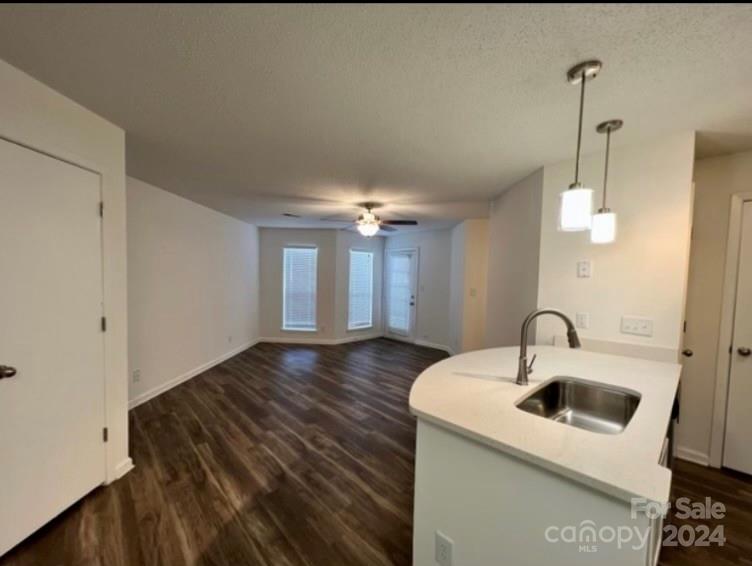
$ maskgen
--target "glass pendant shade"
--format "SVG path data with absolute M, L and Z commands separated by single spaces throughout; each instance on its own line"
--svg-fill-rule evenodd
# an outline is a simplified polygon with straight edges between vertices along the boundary
M 590 230 L 592 219 L 592 189 L 581 187 L 575 187 L 567 190 L 561 193 L 560 200 L 559 230 L 569 232 Z
M 356 222 L 356 228 L 360 234 L 366 237 L 373 237 L 379 230 L 379 218 L 369 210 L 360 216 Z
M 376 223 L 363 223 L 356 226 L 359 233 L 365 237 L 372 237 L 377 233 L 379 229 L 379 225 Z
M 617 224 L 616 213 L 612 212 L 608 209 L 601 209 L 592 217 L 591 238 L 591 243 L 598 244 L 607 244 L 615 241 Z

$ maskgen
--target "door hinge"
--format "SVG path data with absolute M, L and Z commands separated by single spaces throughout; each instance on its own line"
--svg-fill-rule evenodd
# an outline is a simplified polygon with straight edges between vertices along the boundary
M 101 328 L 102 332 L 106 332 L 107 326 L 107 320 L 105 316 L 101 317 Z
M 103 217 L 104 205 L 103 201 L 100 201 L 99 206 L 99 214 L 102 219 Z
M 108 429 L 109 428 L 105 427 L 103 429 L 103 442 L 108 442 Z
M 687 329 L 687 323 L 686 319 L 683 323 L 683 332 L 686 333 Z

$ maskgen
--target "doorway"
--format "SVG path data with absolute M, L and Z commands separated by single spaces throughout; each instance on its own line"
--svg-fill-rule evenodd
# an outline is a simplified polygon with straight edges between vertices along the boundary
M 385 295 L 386 317 L 386 336 L 405 341 L 414 342 L 416 335 L 416 318 L 418 267 L 418 248 L 402 249 L 387 250 Z

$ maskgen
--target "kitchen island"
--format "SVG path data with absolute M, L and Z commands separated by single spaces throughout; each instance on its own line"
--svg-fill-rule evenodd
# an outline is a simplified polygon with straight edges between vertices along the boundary
M 427 369 L 417 378 L 410 395 L 410 410 L 418 417 L 416 463 L 414 565 L 435 565 L 436 549 L 451 546 L 452 564 L 487 566 L 498 564 L 513 565 L 574 564 L 654 565 L 659 549 L 663 509 L 670 499 L 671 471 L 661 463 L 666 459 L 666 436 L 682 366 L 548 346 L 530 347 L 528 355 L 537 357 L 527 386 L 515 385 L 519 348 L 501 348 L 478 351 L 451 357 Z M 624 430 L 616 434 L 605 434 L 572 426 L 521 410 L 519 402 L 560 376 L 635 392 L 640 402 Z

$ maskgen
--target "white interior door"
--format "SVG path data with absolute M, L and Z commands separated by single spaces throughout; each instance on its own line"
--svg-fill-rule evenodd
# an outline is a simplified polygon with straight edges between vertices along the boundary
M 102 306 L 101 221 L 99 217 L 100 185 L 99 175 L 0 139 L 0 335 L 0 383 L 0 556 L 105 480 L 103 338 L 101 327 Z
M 749 434 L 752 429 L 752 208 L 752 201 L 744 202 L 740 248 L 732 349 L 723 462 L 724 466 L 752 475 L 752 441 Z
M 387 250 L 386 312 L 386 318 L 387 334 L 404 340 L 414 341 L 415 337 L 416 321 L 418 264 L 418 252 L 416 248 L 407 250 Z

